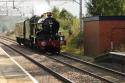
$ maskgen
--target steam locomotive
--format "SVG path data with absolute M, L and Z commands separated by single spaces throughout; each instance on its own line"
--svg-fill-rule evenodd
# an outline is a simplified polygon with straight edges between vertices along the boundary
M 18 23 L 16 23 L 15 28 L 16 40 L 19 45 L 23 45 L 22 44 L 26 46 L 28 46 L 32 48 L 36 48 L 41 50 L 45 52 L 49 52 L 59 54 L 61 49 L 61 47 L 63 44 L 64 46 L 66 42 L 63 35 L 59 34 L 59 28 L 60 26 L 58 21 L 54 18 L 48 15 L 49 16 L 45 19 L 42 18 L 37 16 L 34 16 L 29 19 L 27 19 Z

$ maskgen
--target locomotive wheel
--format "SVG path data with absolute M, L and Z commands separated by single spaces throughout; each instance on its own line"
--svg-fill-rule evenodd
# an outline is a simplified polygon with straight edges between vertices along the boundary
M 17 41 L 20 46 L 21 44 L 21 40 L 19 38 L 18 41 Z
M 59 47 L 57 53 L 59 56 L 60 52 L 60 48 Z
M 21 45 L 21 41 L 18 41 L 18 44 Z
M 60 51 L 56 52 L 57 55 L 61 54 L 60 53 Z
M 21 45 L 21 42 L 18 42 L 19 45 Z
M 60 54 L 60 48 L 59 47 L 55 47 L 52 49 L 52 53 L 58 55 Z
M 44 49 L 42 49 L 42 53 L 45 54 L 46 52 L 46 50 Z
M 41 47 L 43 48 L 39 47 L 38 48 L 40 52 L 41 50 L 44 55 L 47 51 L 46 52 L 47 48 L 43 47 L 45 48 Z
M 30 44 L 30 48 L 34 49 L 34 45 L 31 41 Z

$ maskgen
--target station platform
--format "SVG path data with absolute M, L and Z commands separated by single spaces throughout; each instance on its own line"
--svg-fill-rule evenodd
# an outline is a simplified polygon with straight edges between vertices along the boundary
M 14 60 L 11 60 L 13 59 L 9 57 L 11 56 L 7 55 L 7 54 L 1 47 L 0 49 L 0 83 L 34 83 L 34 81 L 30 78 L 31 77 L 27 75 L 24 71 L 25 70 L 22 70 L 18 63 L 14 62 Z
M 113 62 L 116 61 L 119 63 L 125 63 L 125 52 L 111 52 L 104 54 L 95 58 L 95 61 L 98 62 L 103 61 L 101 62 L 109 60 Z

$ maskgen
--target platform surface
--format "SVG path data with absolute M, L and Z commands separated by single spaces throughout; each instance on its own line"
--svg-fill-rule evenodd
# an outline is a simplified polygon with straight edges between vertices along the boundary
M 110 54 L 112 54 L 120 56 L 125 56 L 125 52 L 110 52 Z
M 95 59 L 95 61 L 102 61 L 108 60 L 112 60 L 116 61 L 114 60 L 118 61 L 125 62 L 125 52 L 111 52 L 104 54 L 100 56 L 97 56 Z
M 1 47 L 0 50 L 0 83 L 34 83 L 32 79 L 25 73 L 24 72 L 12 59 L 11 61 L 11 58 L 7 56 L 7 55 L 2 49 Z

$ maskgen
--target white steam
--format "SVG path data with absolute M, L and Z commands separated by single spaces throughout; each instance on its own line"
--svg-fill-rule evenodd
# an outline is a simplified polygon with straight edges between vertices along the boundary
M 35 15 L 39 15 L 39 16 L 44 13 L 49 12 L 51 12 L 51 9 L 47 2 L 42 0 L 41 1 L 35 0 L 33 2 L 34 15 L 35 13 Z

